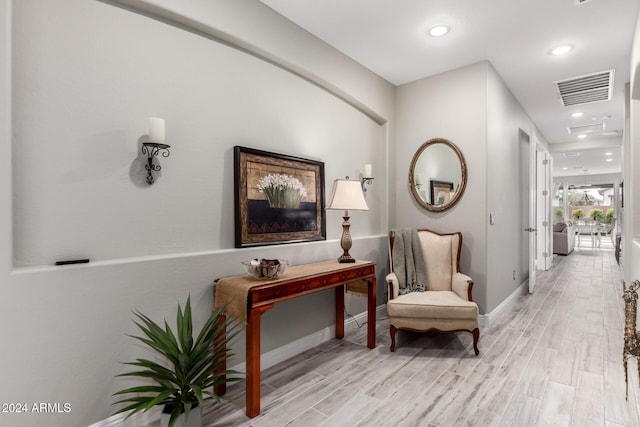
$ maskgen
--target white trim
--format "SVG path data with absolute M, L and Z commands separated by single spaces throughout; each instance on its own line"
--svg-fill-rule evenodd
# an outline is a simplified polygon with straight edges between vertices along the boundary
M 146 412 L 137 413 L 127 418 L 127 413 L 116 414 L 106 419 L 99 421 L 88 426 L 89 427 L 143 427 L 148 426 L 155 422 L 159 422 L 161 413 L 160 407 L 157 406 Z
M 528 279 L 518 287 L 493 310 L 489 313 L 479 316 L 479 322 L 481 327 L 488 328 L 491 323 L 491 319 L 495 319 L 506 310 L 512 306 L 515 302 L 518 297 L 528 292 Z
M 487 315 L 478 314 L 478 321 L 479 327 L 484 328 L 486 328 L 488 324 L 489 320 L 487 316 Z

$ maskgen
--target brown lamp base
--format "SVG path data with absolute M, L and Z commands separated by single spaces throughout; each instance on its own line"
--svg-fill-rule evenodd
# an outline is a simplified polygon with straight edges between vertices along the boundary
M 343 249 L 343 253 L 338 259 L 338 263 L 355 263 L 356 261 L 348 252 L 352 245 L 352 239 L 350 233 L 349 215 L 345 210 L 345 214 L 343 217 L 343 233 L 341 239 L 341 248 Z

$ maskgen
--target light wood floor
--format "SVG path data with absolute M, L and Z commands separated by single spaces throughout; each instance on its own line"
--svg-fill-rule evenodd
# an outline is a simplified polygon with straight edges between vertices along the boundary
M 480 357 L 473 356 L 471 334 L 445 335 L 400 333 L 397 351 L 392 354 L 389 350 L 388 320 L 379 319 L 377 325 L 377 348 L 370 350 L 366 347 L 366 327 L 348 334 L 343 340 L 332 340 L 262 372 L 261 416 L 249 420 L 244 413 L 244 383 L 230 386 L 226 403 L 203 408 L 204 426 L 332 426 L 588 426 L 640 426 L 638 399 L 638 375 L 635 361 L 630 362 L 629 401 L 625 400 L 625 387 L 622 363 L 624 309 L 622 299 L 621 275 L 610 249 L 580 248 L 567 257 L 556 257 L 552 270 L 539 273 L 538 287 L 534 294 L 522 295 L 511 309 L 480 333 Z

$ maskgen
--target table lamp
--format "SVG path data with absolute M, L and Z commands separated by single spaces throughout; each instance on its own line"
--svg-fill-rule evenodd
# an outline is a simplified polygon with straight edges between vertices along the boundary
M 350 228 L 349 217 L 349 210 L 369 210 L 364 197 L 360 181 L 350 181 L 348 175 L 345 179 L 336 179 L 333 183 L 332 194 L 326 209 L 329 210 L 344 210 L 343 223 L 343 231 L 341 239 L 341 247 L 344 253 L 338 258 L 338 262 L 343 263 L 352 263 L 356 260 L 348 253 L 352 245 L 352 240 L 349 229 Z

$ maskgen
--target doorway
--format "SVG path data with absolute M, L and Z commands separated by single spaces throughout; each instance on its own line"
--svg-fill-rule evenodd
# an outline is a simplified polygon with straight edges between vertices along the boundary
M 520 284 L 528 284 L 529 293 L 533 293 L 535 286 L 535 276 L 536 266 L 535 262 L 536 252 L 536 196 L 536 149 L 535 145 L 531 140 L 529 134 L 520 129 L 518 138 L 520 177 L 520 228 L 522 235 L 520 250 Z

